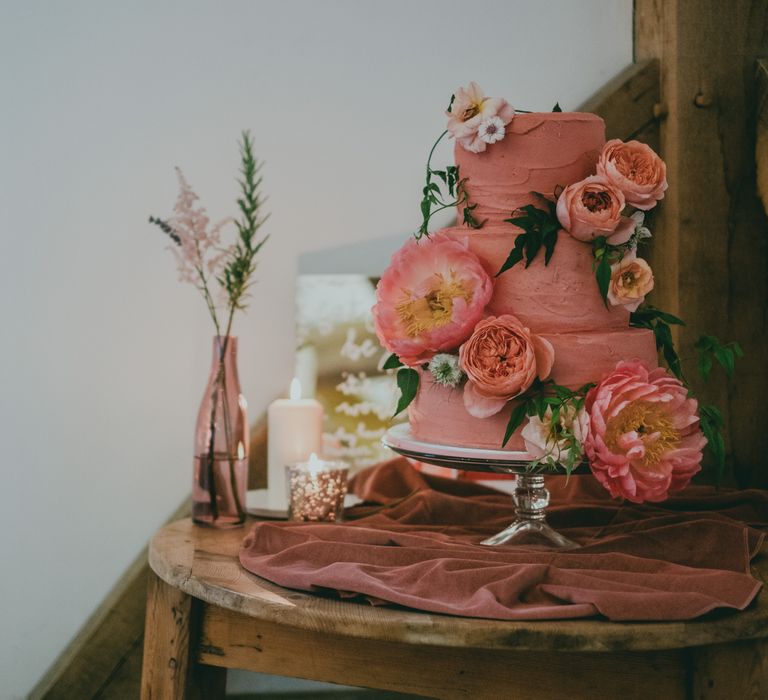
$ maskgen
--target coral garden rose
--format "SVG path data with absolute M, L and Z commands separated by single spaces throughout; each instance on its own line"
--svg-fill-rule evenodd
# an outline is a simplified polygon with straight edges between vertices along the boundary
M 478 259 L 464 244 L 437 233 L 430 238 L 419 241 L 412 239 L 396 252 L 378 284 L 376 292 L 377 301 L 373 308 L 375 330 L 383 346 L 397 355 L 404 364 L 414 367 L 427 362 L 438 352 L 456 349 L 472 332 L 492 294 L 494 284 Z
M 527 452 L 535 459 L 553 458 L 556 462 L 578 464 L 583 454 L 583 442 L 588 432 L 589 426 L 589 419 L 584 409 L 576 411 L 574 407 L 570 407 L 565 411 L 560 411 L 557 423 L 553 424 L 552 407 L 547 407 L 544 417 L 540 419 L 537 415 L 530 416 L 521 433 Z M 566 437 L 568 433 L 573 437 L 573 441 Z
M 466 410 L 475 417 L 484 418 L 498 413 L 509 400 L 527 390 L 537 377 L 545 379 L 549 376 L 554 359 L 554 351 L 550 342 L 533 333 L 511 314 L 497 317 L 489 317 L 479 322 L 471 336 L 461 347 L 459 354 L 461 368 L 467 376 L 463 397 Z
M 470 82 L 469 86 L 456 91 L 450 111 L 446 113 L 449 118 L 447 128 L 449 134 L 468 151 L 478 153 L 485 151 L 488 144 L 502 139 L 504 135 L 504 127 L 512 121 L 515 113 L 514 108 L 504 99 L 486 97 L 480 87 L 474 82 Z
M 604 236 L 614 245 L 627 242 L 635 228 L 635 221 L 621 215 L 625 205 L 625 199 L 621 191 L 615 187 L 604 177 L 594 175 L 586 178 L 565 188 L 558 198 L 556 209 L 557 217 L 563 228 L 573 237 L 581 241 L 590 241 L 599 236 Z
M 630 312 L 634 312 L 643 301 L 645 297 L 654 287 L 654 278 L 651 268 L 645 260 L 636 257 L 633 252 L 611 266 L 611 277 L 607 294 L 608 301 L 614 306 L 622 306 Z
M 597 169 L 598 174 L 606 178 L 613 186 L 622 191 L 627 204 L 642 210 L 648 210 L 654 207 L 663 196 L 668 186 L 666 178 L 666 167 L 664 161 L 647 145 L 637 141 L 622 142 L 616 138 L 606 143 L 598 160 Z
M 616 498 L 623 498 L 636 503 L 646 501 L 657 502 L 665 500 L 670 492 L 681 490 L 701 468 L 702 451 L 707 441 L 700 431 L 696 400 L 690 397 L 681 382 L 661 368 L 651 370 L 638 360 L 619 362 L 613 371 L 587 393 L 585 409 L 589 417 L 589 431 L 584 445 L 593 475 Z

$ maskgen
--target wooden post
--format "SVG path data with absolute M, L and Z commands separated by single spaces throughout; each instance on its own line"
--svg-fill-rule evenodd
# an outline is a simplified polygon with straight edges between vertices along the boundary
M 224 697 L 226 681 L 226 669 L 195 664 L 192 658 L 199 634 L 199 609 L 202 604 L 179 589 L 165 583 L 151 571 L 149 576 L 141 685 L 141 700 L 214 700 Z
M 725 417 L 729 456 L 740 485 L 768 486 L 768 462 L 764 445 L 762 407 L 768 392 L 768 222 L 757 195 L 755 167 L 756 59 L 768 54 L 768 3 L 763 0 L 635 0 L 635 60 L 659 59 L 661 72 L 661 113 L 667 114 L 660 128 L 660 151 L 667 164 L 670 188 L 652 223 L 656 245 L 650 256 L 658 284 L 653 297 L 654 304 L 683 317 L 688 325 L 679 332 L 681 356 L 687 361 L 689 379 L 701 401 L 718 405 Z M 705 387 L 696 374 L 695 340 L 704 333 L 740 342 L 745 352 L 732 382 L 727 382 L 722 372 L 716 369 Z

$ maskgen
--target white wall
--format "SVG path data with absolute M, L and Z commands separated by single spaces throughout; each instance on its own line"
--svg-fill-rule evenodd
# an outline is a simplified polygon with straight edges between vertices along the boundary
M 419 193 L 426 151 L 444 127 L 442 112 L 453 89 L 472 79 L 521 108 L 547 110 L 557 101 L 572 108 L 631 60 L 631 0 L 484 1 L 168 2 L 0 2 L 0 383 L 0 627 L 0 697 L 21 697 L 32 687 L 150 536 L 189 491 L 193 423 L 208 367 L 211 329 L 195 291 L 179 284 L 162 235 L 146 223 L 147 214 L 169 214 L 177 190 L 172 166 L 180 164 L 215 218 L 232 212 L 238 131 L 250 127 L 261 159 L 272 218 L 251 309 L 239 322 L 242 380 L 254 418 L 287 383 L 291 372 L 293 277 L 298 252 L 410 231 L 417 225 Z

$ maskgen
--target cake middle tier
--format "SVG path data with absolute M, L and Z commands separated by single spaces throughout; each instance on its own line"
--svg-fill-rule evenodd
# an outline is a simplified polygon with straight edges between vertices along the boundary
M 500 413 L 485 419 L 474 418 L 466 411 L 463 401 L 463 387 L 451 388 L 435 384 L 429 372 L 420 370 L 420 383 L 417 395 L 409 407 L 409 417 L 412 435 L 418 440 L 441 444 L 502 450 L 502 441 L 511 412 L 516 404 L 513 399 Z M 575 389 L 591 382 L 598 382 L 613 369 L 620 360 L 641 359 L 648 367 L 657 367 L 658 361 L 653 331 L 630 328 L 619 331 L 605 331 L 586 333 L 541 333 L 554 347 L 555 357 L 551 378 L 559 384 Z M 504 449 L 515 451 L 525 450 L 519 427 Z
M 548 265 L 544 265 L 544 249 L 540 250 L 530 267 L 525 268 L 524 260 L 495 278 L 513 247 L 520 230 L 511 224 L 497 224 L 474 230 L 463 227 L 444 228 L 441 233 L 466 245 L 480 260 L 485 269 L 494 280 L 494 291 L 486 310 L 489 315 L 513 314 L 532 330 L 539 333 L 626 329 L 629 323 L 629 312 L 621 306 L 607 308 L 602 299 L 594 276 L 591 244 L 578 241 L 564 231 L 560 231 L 553 255 Z

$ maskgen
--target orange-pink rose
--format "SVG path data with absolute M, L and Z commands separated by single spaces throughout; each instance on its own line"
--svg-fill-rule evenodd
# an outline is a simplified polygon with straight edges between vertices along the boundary
M 581 241 L 590 241 L 599 236 L 604 236 L 614 245 L 626 242 L 630 237 L 634 229 L 634 221 L 621 215 L 626 203 L 624 195 L 605 178 L 594 174 L 565 188 L 558 198 L 556 210 L 559 222 L 570 235 Z
M 666 167 L 664 161 L 647 145 L 634 140 L 625 143 L 616 138 L 606 143 L 599 158 L 597 172 L 623 193 L 626 203 L 642 210 L 648 210 L 654 207 L 658 200 L 662 199 L 668 186 L 666 178 Z
M 654 287 L 654 278 L 651 268 L 645 260 L 635 257 L 634 251 L 616 263 L 611 266 L 611 278 L 607 294 L 608 301 L 614 306 L 623 306 L 630 312 L 635 311 L 643 301 L 645 297 Z
M 466 410 L 475 417 L 484 418 L 498 413 L 509 400 L 525 392 L 537 377 L 545 379 L 549 376 L 554 359 L 554 351 L 550 342 L 533 333 L 511 314 L 497 317 L 488 317 L 477 324 L 472 335 L 460 348 L 460 364 L 467 377 L 463 398 Z

